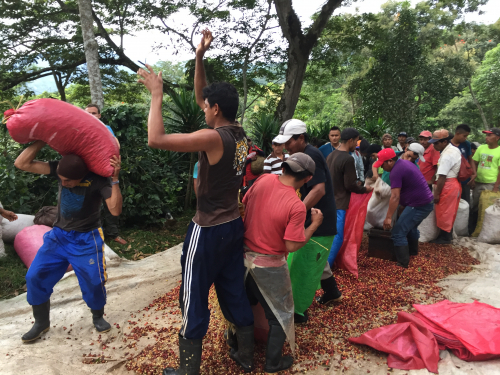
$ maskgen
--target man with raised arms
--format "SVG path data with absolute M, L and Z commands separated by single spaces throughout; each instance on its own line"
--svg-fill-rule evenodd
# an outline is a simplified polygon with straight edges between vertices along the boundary
M 226 319 L 236 327 L 238 350 L 232 350 L 229 355 L 246 371 L 252 371 L 254 342 L 253 314 L 245 291 L 244 282 L 243 240 L 244 228 L 238 206 L 238 192 L 241 185 L 247 154 L 247 142 L 244 130 L 236 120 L 239 101 L 237 90 L 231 84 L 223 82 L 207 86 L 203 58 L 213 39 L 211 32 L 204 29 L 201 41 L 197 48 L 194 84 L 197 104 L 204 110 L 206 122 L 209 128 L 188 134 L 165 134 L 162 116 L 163 82 L 161 73 L 155 74 L 150 66 L 146 65 L 147 70 L 141 69 L 137 73 L 143 78 L 138 81 L 145 85 L 152 95 L 148 124 L 148 143 L 150 147 L 179 152 L 199 152 L 199 162 L 197 184 L 197 211 L 188 229 L 181 258 L 182 282 L 179 296 L 182 313 L 182 324 L 179 337 L 180 368 L 168 368 L 163 371 L 164 375 L 172 374 L 185 375 L 198 374 L 201 365 L 202 341 L 208 329 L 210 314 L 208 307 L 209 288 L 214 284 L 221 309 Z

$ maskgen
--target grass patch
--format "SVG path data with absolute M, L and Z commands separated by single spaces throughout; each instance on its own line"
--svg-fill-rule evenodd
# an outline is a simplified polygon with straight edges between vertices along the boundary
M 186 235 L 188 226 L 195 214 L 194 210 L 184 211 L 183 216 L 177 216 L 175 224 L 162 228 L 145 229 L 129 228 L 122 228 L 119 235 L 129 243 L 122 245 L 110 240 L 105 241 L 119 256 L 132 260 L 139 260 L 151 255 L 165 250 L 183 242 Z
M 27 269 L 15 251 L 13 244 L 5 244 L 5 248 L 7 256 L 0 258 L 0 299 L 4 299 L 11 298 L 25 292 L 25 276 L 27 272 Z

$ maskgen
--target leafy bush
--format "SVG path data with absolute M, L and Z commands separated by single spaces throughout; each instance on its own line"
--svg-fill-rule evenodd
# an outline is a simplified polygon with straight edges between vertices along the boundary
M 1 190 L 0 200 L 5 208 L 17 213 L 28 214 L 34 214 L 42 207 L 46 205 L 56 205 L 57 185 L 55 178 L 43 175 L 37 175 L 21 171 L 14 167 L 14 161 L 26 146 L 17 143 L 13 141 L 5 127 L 0 130 L 0 192 Z M 55 160 L 59 158 L 59 154 L 48 147 L 44 147 L 40 153 L 38 159 L 43 160 Z
M 189 157 L 185 154 L 148 148 L 147 135 L 147 122 L 148 108 L 144 105 L 128 105 L 124 104 L 105 108 L 102 113 L 102 121 L 112 128 L 121 145 L 122 169 L 120 177 L 120 185 L 124 200 L 121 218 L 126 224 L 155 224 L 164 223 L 166 212 L 180 213 L 188 179 Z
M 280 127 L 280 123 L 275 119 L 274 115 L 261 112 L 258 117 L 252 120 L 251 125 L 251 135 L 253 143 L 262 149 L 266 155 L 270 154 L 272 151 L 272 141 L 276 135 L 278 135 Z

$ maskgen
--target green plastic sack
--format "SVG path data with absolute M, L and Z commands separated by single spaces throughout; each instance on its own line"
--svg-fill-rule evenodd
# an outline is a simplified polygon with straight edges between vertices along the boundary
M 496 199 L 500 198 L 500 192 L 494 192 L 487 190 L 482 191 L 479 199 L 478 214 L 478 221 L 474 232 L 471 237 L 478 237 L 482 229 L 485 213 L 486 209 L 494 204 Z
M 293 295 L 295 312 L 302 315 L 312 303 L 316 292 L 320 283 L 321 277 L 333 242 L 334 236 L 326 236 L 322 237 L 313 237 L 309 242 L 296 252 L 288 254 L 288 265 L 289 269 Z

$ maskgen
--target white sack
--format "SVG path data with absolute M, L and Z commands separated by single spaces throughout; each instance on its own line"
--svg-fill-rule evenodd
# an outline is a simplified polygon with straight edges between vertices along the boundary
M 13 243 L 16 235 L 23 229 L 34 224 L 33 220 L 36 216 L 30 215 L 17 214 L 18 219 L 10 223 L 8 220 L 4 220 L 1 222 L 3 235 L 2 236 L 3 240 L 7 243 Z
M 379 177 L 373 186 L 374 190 L 372 196 L 368 202 L 366 220 L 365 225 L 365 229 L 370 229 L 373 227 L 381 229 L 383 228 L 383 223 L 387 214 L 391 193 L 391 187 L 387 184 Z
M 462 198 L 460 201 L 456 219 L 454 225 L 454 230 L 457 236 L 469 236 L 468 230 L 469 214 L 469 204 Z
M 427 217 L 427 218 L 422 221 L 418 228 L 420 235 L 419 242 L 428 242 L 434 240 L 439 236 L 440 230 L 437 226 L 436 215 L 434 209 Z
M 107 262 L 108 262 L 113 259 L 119 259 L 120 257 L 106 244 L 105 243 L 104 254 Z
M 495 204 L 489 207 L 485 211 L 483 225 L 480 233 L 478 237 L 478 242 L 481 242 L 493 244 L 500 244 L 500 199 L 496 199 Z

